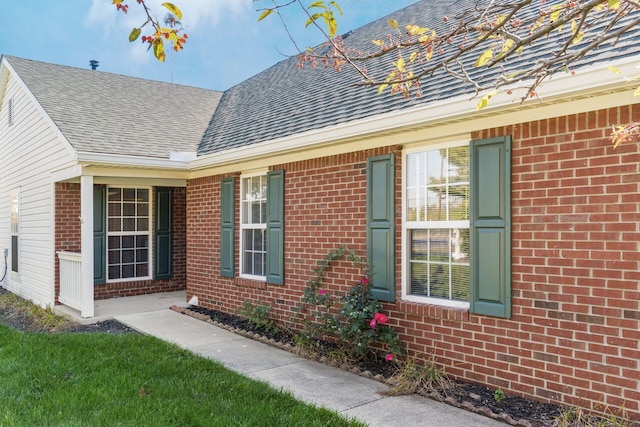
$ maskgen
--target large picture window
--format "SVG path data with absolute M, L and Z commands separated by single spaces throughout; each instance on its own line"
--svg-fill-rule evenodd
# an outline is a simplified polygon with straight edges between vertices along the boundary
M 266 240 L 267 218 L 267 174 L 262 174 L 242 177 L 241 194 L 241 256 L 240 263 L 241 275 L 249 277 L 264 279 L 266 275 L 266 259 L 267 251 Z
M 107 280 L 112 281 L 117 281 L 135 278 L 150 278 L 150 250 L 151 235 L 150 224 L 150 190 L 146 188 L 125 188 L 109 187 L 107 201 Z
M 453 302 L 468 302 L 470 297 L 469 227 L 470 207 L 469 162 L 469 145 L 461 145 L 434 149 L 408 152 L 406 159 L 405 231 L 407 239 L 408 268 L 407 277 L 406 294 L 412 296 L 436 298 Z

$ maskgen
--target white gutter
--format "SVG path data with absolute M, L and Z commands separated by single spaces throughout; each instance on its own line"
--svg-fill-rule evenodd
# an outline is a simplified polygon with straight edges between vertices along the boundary
M 166 169 L 182 171 L 186 171 L 189 165 L 187 161 L 181 160 L 175 160 L 163 158 L 158 158 L 134 156 L 111 154 L 107 154 L 84 152 L 77 152 L 76 160 L 82 164 L 87 164 L 103 166 L 128 167 L 148 168 L 157 169 Z
M 194 170 L 223 165 L 268 155 L 289 152 L 338 143 L 345 140 L 362 138 L 368 135 L 390 133 L 405 128 L 423 127 L 436 124 L 494 115 L 510 109 L 523 109 L 532 105 L 540 105 L 540 100 L 550 102 L 561 99 L 568 100 L 579 96 L 583 97 L 600 93 L 610 90 L 621 90 L 632 86 L 622 76 L 635 76 L 640 58 L 636 57 L 608 63 L 619 69 L 622 75 L 618 75 L 607 68 L 608 64 L 602 63 L 579 70 L 576 75 L 566 74 L 558 74 L 537 88 L 537 98 L 520 103 L 519 91 L 515 89 L 512 95 L 501 92 L 493 97 L 487 107 L 479 111 L 475 108 L 481 96 L 470 99 L 470 95 L 460 96 L 410 109 L 375 116 L 356 121 L 301 133 L 245 147 L 205 155 L 189 163 L 189 169 Z

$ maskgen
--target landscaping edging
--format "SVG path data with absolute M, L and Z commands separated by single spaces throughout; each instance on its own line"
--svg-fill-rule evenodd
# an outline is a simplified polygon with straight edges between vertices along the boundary
M 215 321 L 208 316 L 188 309 L 188 308 L 174 305 L 169 308 L 177 312 L 208 323 L 215 326 L 237 334 L 278 348 L 344 370 L 353 374 L 378 381 L 385 384 L 389 384 L 388 380 L 381 374 L 373 375 L 369 370 L 362 371 L 359 367 L 347 364 L 338 365 L 330 363 L 329 359 L 325 357 L 308 357 L 308 355 L 295 346 L 268 338 L 265 336 L 238 328 L 232 327 L 220 322 Z M 461 402 L 452 397 L 447 397 L 443 400 L 436 392 L 429 394 L 420 394 L 421 396 L 440 401 L 460 409 L 472 412 L 518 427 L 533 427 L 534 425 L 531 421 L 524 419 L 515 420 L 508 414 L 504 412 L 500 413 L 496 413 L 486 406 L 476 406 L 473 402 L 466 400 Z

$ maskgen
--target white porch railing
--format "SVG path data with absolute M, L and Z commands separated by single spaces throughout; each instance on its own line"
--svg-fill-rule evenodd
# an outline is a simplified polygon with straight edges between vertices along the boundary
M 57 253 L 60 264 L 60 287 L 59 302 L 80 311 L 83 309 L 82 288 L 82 261 L 81 253 L 77 253 L 61 251 Z

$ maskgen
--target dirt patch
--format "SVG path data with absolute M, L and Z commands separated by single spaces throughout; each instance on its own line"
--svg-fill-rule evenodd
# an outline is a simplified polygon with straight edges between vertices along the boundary
M 92 332 L 115 333 L 138 333 L 135 330 L 115 320 L 108 320 L 99 322 L 94 324 L 84 325 L 67 320 L 61 320 L 57 321 L 53 324 L 45 322 L 41 319 L 24 309 L 24 304 L 15 305 L 10 303 L 5 304 L 0 301 L 0 323 L 21 331 L 36 331 L 53 333 L 72 332 Z M 0 297 L 7 295 L 8 291 L 0 287 Z

